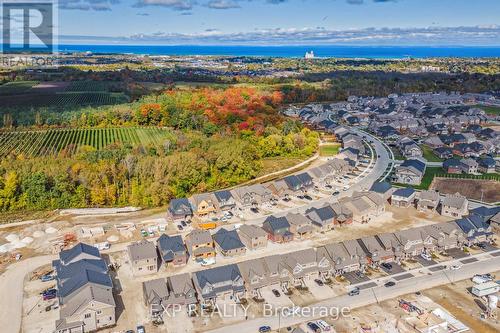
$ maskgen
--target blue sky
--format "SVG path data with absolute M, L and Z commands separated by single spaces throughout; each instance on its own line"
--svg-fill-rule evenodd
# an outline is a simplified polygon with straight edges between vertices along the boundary
M 326 44 L 387 45 L 500 45 L 500 1 L 496 0 L 293 0 L 59 0 L 59 25 L 60 43 L 181 44 L 242 44 L 283 45 L 292 44 L 303 45 Z

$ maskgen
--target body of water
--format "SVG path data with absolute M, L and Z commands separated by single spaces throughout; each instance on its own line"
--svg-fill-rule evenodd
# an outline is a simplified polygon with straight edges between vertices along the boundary
M 109 54 L 137 54 L 160 55 L 194 55 L 237 56 L 282 57 L 288 58 L 304 56 L 306 52 L 314 51 L 316 57 L 361 58 L 368 58 L 373 59 L 377 58 L 388 59 L 420 58 L 453 57 L 477 58 L 482 57 L 500 57 L 500 47 L 424 47 L 420 46 L 410 47 L 384 46 L 219 46 L 185 45 L 174 46 L 170 45 L 155 46 L 135 45 L 59 45 L 59 52 L 87 52 Z

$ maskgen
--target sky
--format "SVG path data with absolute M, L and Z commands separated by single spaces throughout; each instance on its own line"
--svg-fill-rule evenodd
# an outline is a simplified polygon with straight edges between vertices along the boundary
M 156 45 L 203 44 L 220 45 L 224 44 L 247 45 L 402 45 L 467 45 L 500 46 L 500 0 L 495 0 L 59 0 L 59 44 L 139 44 Z

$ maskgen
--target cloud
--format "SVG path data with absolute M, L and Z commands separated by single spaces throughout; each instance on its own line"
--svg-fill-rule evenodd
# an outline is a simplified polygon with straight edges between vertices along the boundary
M 112 6 L 119 3 L 119 0 L 58 0 L 59 8 L 63 10 L 80 10 L 87 11 L 91 10 L 98 11 L 110 11 Z
M 500 45 L 500 26 L 496 25 L 488 26 L 450 27 L 396 28 L 373 28 L 342 30 L 328 30 L 323 27 L 307 28 L 293 28 L 257 29 L 249 32 L 227 33 L 214 29 L 210 29 L 197 33 L 189 33 L 159 32 L 152 34 L 137 34 L 125 37 L 98 37 L 104 40 L 120 43 L 159 45 L 165 44 L 204 45 L 392 45 L 421 45 L 432 46 L 437 45 L 441 46 L 464 45 Z M 61 40 L 65 39 L 71 36 L 61 36 Z
M 148 13 L 138 13 L 135 15 L 139 16 L 143 16 L 146 17 L 151 15 Z
M 194 0 L 138 0 L 138 2 L 134 4 L 134 7 L 157 6 L 166 7 L 175 10 L 184 11 L 191 10 L 196 3 L 196 1 Z
M 207 4 L 206 6 L 213 9 L 225 9 L 240 8 L 240 6 L 237 1 L 231 0 L 210 0 Z

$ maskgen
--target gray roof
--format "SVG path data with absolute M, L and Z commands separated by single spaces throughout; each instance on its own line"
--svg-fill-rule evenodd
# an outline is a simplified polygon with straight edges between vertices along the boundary
M 240 238 L 236 230 L 229 231 L 221 227 L 213 236 L 214 240 L 219 246 L 222 250 L 226 251 L 243 248 L 245 247 Z
M 59 254 L 60 261 L 65 264 L 69 263 L 70 262 L 77 257 L 82 254 L 86 254 L 87 256 L 97 258 L 95 259 L 100 259 L 100 255 L 99 251 L 96 247 L 92 246 L 83 243 L 79 243 L 70 249 L 62 251 Z
M 267 233 L 260 227 L 255 225 L 248 225 L 247 224 L 240 226 L 238 229 L 239 232 L 245 235 L 250 238 L 267 237 Z
M 115 307 L 115 303 L 111 287 L 99 285 L 88 284 L 83 288 L 73 295 L 66 303 L 62 304 L 60 312 L 60 318 L 66 318 L 74 315 L 78 313 L 82 310 L 85 310 L 91 301 L 95 301 L 101 303 L 106 304 L 110 306 Z
M 374 182 L 370 189 L 370 191 L 372 191 L 378 193 L 385 193 L 391 190 L 392 188 L 391 184 L 387 182 Z
M 145 239 L 131 244 L 127 247 L 131 260 L 134 261 L 148 259 L 157 257 L 156 247 L 153 243 Z
M 164 234 L 157 240 L 158 249 L 163 260 L 166 261 L 173 261 L 175 254 L 185 253 L 186 249 L 183 241 L 180 235 L 169 236 Z
M 415 190 L 413 188 L 409 187 L 410 188 L 401 188 L 394 191 L 392 195 L 394 196 L 398 196 L 406 198 L 408 198 L 415 194 Z
M 91 270 L 85 269 L 72 277 L 72 278 L 62 281 L 58 280 L 58 295 L 64 304 L 64 299 L 81 288 L 88 284 L 92 284 L 112 288 L 113 284 L 111 279 L 109 275 Z
M 456 194 L 450 195 L 451 194 L 446 195 L 442 202 L 443 206 L 446 206 L 459 209 L 463 207 L 467 204 L 467 199 L 463 196 L 457 193 Z
M 282 229 L 288 229 L 290 226 L 289 222 L 287 221 L 286 217 L 277 217 L 273 215 L 272 215 L 268 217 L 267 217 L 263 224 L 265 228 L 265 226 L 269 226 L 270 230 L 274 231 Z
M 220 190 L 222 191 L 218 191 L 214 192 L 214 195 L 216 199 L 220 202 L 222 201 L 223 202 L 230 200 L 232 197 L 233 199 L 231 192 L 227 190 Z
M 193 246 L 201 244 L 212 243 L 212 237 L 209 231 L 205 230 L 196 229 L 187 234 L 185 240 L 188 249 Z

